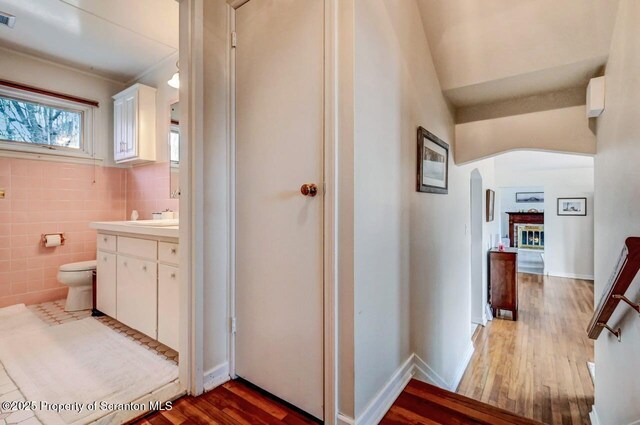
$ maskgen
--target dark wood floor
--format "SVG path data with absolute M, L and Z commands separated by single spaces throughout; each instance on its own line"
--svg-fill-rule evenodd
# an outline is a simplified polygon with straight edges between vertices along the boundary
M 458 389 L 458 393 L 472 398 L 548 424 L 585 425 L 591 424 L 588 416 L 594 401 L 594 388 L 587 367 L 587 361 L 594 361 L 594 342 L 587 337 L 586 328 L 593 313 L 593 282 L 582 280 L 523 274 L 519 274 L 519 308 L 518 321 L 498 319 L 488 323 L 486 327 L 480 329 L 474 341 L 475 351 Z
M 215 424 L 226 425 L 275 424 L 315 424 L 319 422 L 289 406 L 285 403 L 256 388 L 250 384 L 241 380 L 228 382 L 198 397 L 184 397 L 174 402 L 172 410 L 154 413 L 136 422 L 141 425 L 160 425 Z
M 278 424 L 316 424 L 320 422 L 298 411 L 294 408 L 245 382 L 239 380 L 229 382 L 199 397 L 185 397 L 175 402 L 172 410 L 154 413 L 136 422 L 140 425 L 154 425 L 219 424 L 223 425 Z M 412 379 L 380 424 L 395 425 L 405 424 L 444 425 L 514 425 L 540 425 L 537 422 L 519 417 L 506 411 L 430 385 Z
M 593 388 L 585 363 L 593 358 L 593 343 L 586 338 L 585 328 L 593 309 L 593 286 L 590 282 L 568 279 L 538 277 L 531 275 L 520 275 L 520 308 L 518 322 L 498 319 L 479 331 L 475 340 L 476 350 L 459 388 L 460 395 L 417 381 L 412 380 L 380 423 L 388 425 L 417 424 L 465 425 L 470 424 L 503 425 L 512 424 L 523 425 L 544 423 L 561 424 L 588 424 L 588 412 L 593 402 Z M 144 425 L 223 424 L 315 424 L 315 420 L 243 381 L 231 381 L 199 397 L 185 397 L 175 402 L 173 410 L 153 414 L 137 422 Z

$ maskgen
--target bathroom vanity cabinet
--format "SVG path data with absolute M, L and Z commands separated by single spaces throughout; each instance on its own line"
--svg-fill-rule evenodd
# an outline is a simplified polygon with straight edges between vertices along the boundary
M 156 89 L 142 84 L 135 84 L 114 96 L 114 159 L 116 163 L 139 163 L 155 161 L 156 157 Z
M 126 233 L 116 233 L 99 230 L 97 241 L 97 292 L 96 301 L 98 310 L 174 349 L 178 350 L 179 290 L 179 270 L 178 266 L 179 248 L 178 239 L 151 235 L 134 235 Z

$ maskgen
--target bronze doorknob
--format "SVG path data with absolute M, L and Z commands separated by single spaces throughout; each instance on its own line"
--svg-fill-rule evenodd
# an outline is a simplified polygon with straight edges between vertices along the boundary
M 316 196 L 318 192 L 318 188 L 316 184 L 310 183 L 312 184 L 303 184 L 300 189 L 301 193 L 305 196 L 315 197 Z

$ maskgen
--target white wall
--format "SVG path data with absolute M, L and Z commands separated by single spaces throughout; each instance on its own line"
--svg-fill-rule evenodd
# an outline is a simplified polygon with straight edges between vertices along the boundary
M 420 124 L 450 144 L 453 156 L 453 119 L 441 92 L 415 1 L 357 0 L 355 12 L 355 213 L 355 412 L 357 417 L 405 360 L 414 351 L 440 376 L 448 382 L 453 381 L 471 347 L 469 333 L 470 321 L 470 175 L 473 168 L 478 168 L 488 184 L 492 181 L 492 161 L 483 161 L 472 166 L 458 167 L 450 160 L 449 195 L 415 193 L 416 129 Z
M 113 110 L 111 96 L 124 89 L 125 84 L 87 73 L 6 49 L 0 47 L 0 78 L 48 90 L 55 91 L 100 102 L 99 107 L 95 115 L 94 126 L 95 142 L 94 147 L 96 157 L 104 159 L 104 165 L 113 165 Z
M 413 174 L 417 124 L 429 127 L 418 92 L 425 98 L 429 93 L 439 98 L 432 106 L 438 117 L 430 128 L 437 134 L 442 134 L 442 120 L 451 120 L 440 95 L 429 60 L 415 60 L 410 48 L 421 50 L 428 48 L 414 2 L 404 2 L 396 7 L 391 1 L 375 0 L 356 0 L 355 5 L 355 97 L 354 200 L 355 340 L 355 415 L 359 416 L 373 397 L 411 353 L 409 338 L 409 256 L 410 221 L 409 198 L 415 186 Z
M 640 3 L 636 0 L 621 0 L 606 71 L 606 109 L 598 121 L 598 151 L 595 162 L 595 230 L 596 253 L 595 270 L 595 303 L 597 303 L 620 254 L 625 238 L 629 236 L 640 236 L 640 211 L 637 206 L 640 195 L 640 168 L 637 163 L 640 156 L 640 122 L 637 105 L 640 101 L 640 25 Z M 601 424 L 627 424 L 640 419 L 640 382 L 637 371 L 640 354 L 640 321 L 636 313 L 621 303 L 609 323 L 613 327 L 622 327 L 622 343 L 604 331 L 595 344 L 595 360 L 597 367 L 595 386 L 595 407 Z M 636 301 L 640 295 L 640 278 L 637 277 L 626 295 Z
M 495 155 L 500 153 L 518 149 L 535 149 L 568 153 L 594 154 L 596 150 L 596 138 L 589 126 L 585 113 L 585 105 L 533 112 L 463 123 L 456 125 L 456 148 L 457 162 L 462 163 Z
M 478 252 L 471 252 L 471 268 L 470 272 L 471 296 L 471 319 L 473 323 L 485 325 L 486 321 L 486 306 L 488 299 L 488 265 L 487 256 L 490 249 L 496 246 L 499 241 L 500 207 L 500 193 L 495 184 L 494 160 L 485 160 L 469 165 L 465 170 L 475 167 L 471 174 L 471 179 L 476 171 L 482 180 L 482 185 L 479 205 L 480 207 L 479 216 L 470 216 L 470 223 L 471 249 Z M 486 192 L 489 188 L 494 191 L 494 221 L 486 222 Z M 474 219 L 479 220 L 482 234 L 478 243 L 474 237 Z M 475 207 L 472 192 L 471 208 Z M 472 210 L 472 215 L 478 212 Z M 478 275 L 477 269 L 481 271 Z
M 517 172 L 511 167 L 506 167 L 504 158 L 496 157 L 496 184 L 500 187 L 517 187 L 542 189 L 546 195 L 544 205 L 530 206 L 535 204 L 514 204 L 517 209 L 537 208 L 545 210 L 545 273 L 556 276 L 593 279 L 594 255 L 594 211 L 593 207 L 594 171 L 593 167 L 529 170 Z M 557 215 L 557 201 L 558 197 L 587 197 L 587 216 L 566 217 Z M 530 152 L 532 163 L 540 163 L 546 160 L 548 153 Z M 503 237 L 505 225 L 504 220 L 501 226 Z M 503 198 L 503 203 L 509 200 Z

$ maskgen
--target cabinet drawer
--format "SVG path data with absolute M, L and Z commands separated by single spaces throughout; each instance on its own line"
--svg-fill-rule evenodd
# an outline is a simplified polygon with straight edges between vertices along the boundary
M 118 236 L 118 254 L 125 254 L 148 259 L 157 260 L 157 241 Z
M 158 267 L 158 341 L 178 351 L 179 319 L 179 271 L 177 267 L 160 264 Z
M 97 236 L 97 249 L 99 250 L 110 251 L 115 252 L 117 247 L 117 238 L 115 235 L 99 234 Z
M 168 263 L 178 265 L 179 255 L 179 245 L 177 244 L 165 242 L 159 242 L 158 249 L 158 257 L 159 261 Z

